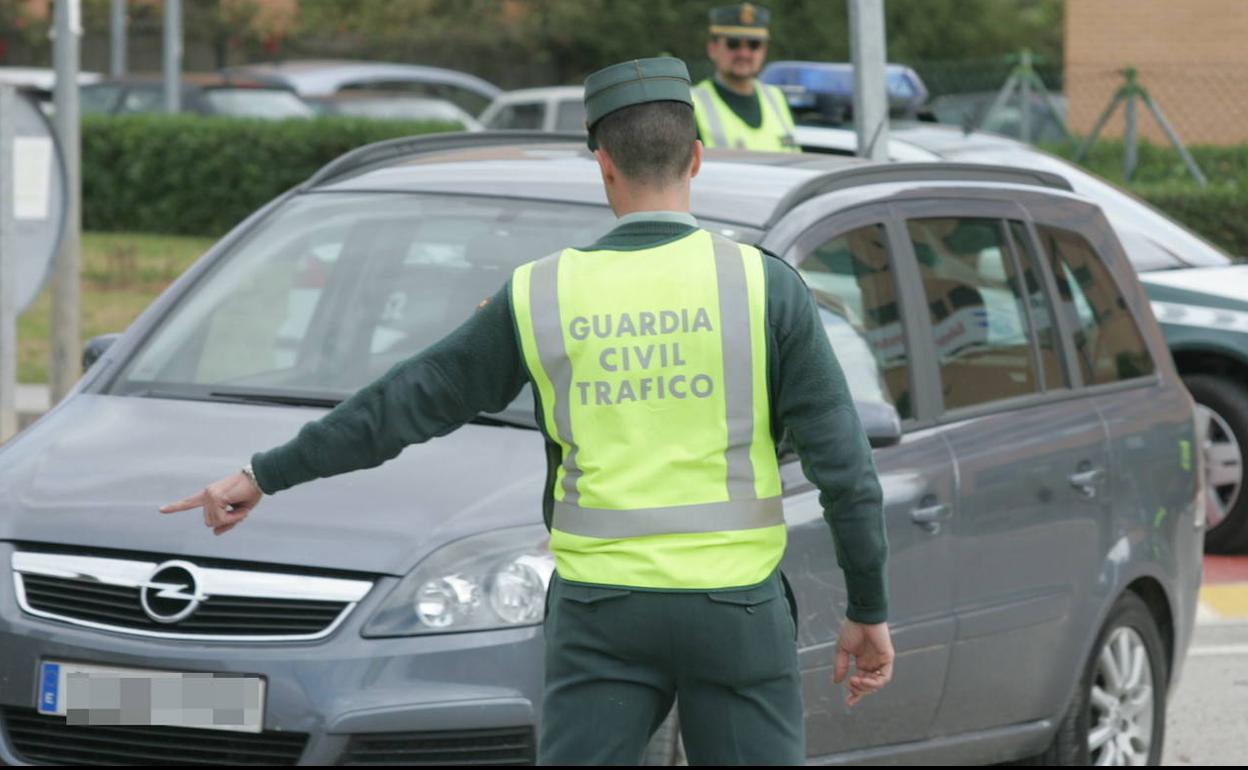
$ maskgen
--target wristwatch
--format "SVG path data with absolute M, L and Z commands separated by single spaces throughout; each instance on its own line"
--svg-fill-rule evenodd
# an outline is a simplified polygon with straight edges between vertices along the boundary
M 260 486 L 253 471 L 252 464 L 248 462 L 241 468 L 241 472 L 247 477 L 261 494 L 264 494 L 264 490 Z

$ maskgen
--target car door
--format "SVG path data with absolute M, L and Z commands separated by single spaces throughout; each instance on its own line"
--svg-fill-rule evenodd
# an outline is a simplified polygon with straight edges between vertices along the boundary
M 806 480 L 797 461 L 782 466 L 790 537 L 784 568 L 794 588 L 799 608 L 799 656 L 804 684 L 808 753 L 811 757 L 919 740 L 927 736 L 940 698 L 952 637 L 950 535 L 943 520 L 953 514 L 955 475 L 951 451 L 937 431 L 913 428 L 925 400 L 921 395 L 924 379 L 915 375 L 909 349 L 914 334 L 907 305 L 906 274 L 894 261 L 895 228 L 889 224 L 886 205 L 843 214 L 817 223 L 784 252 L 806 281 L 856 402 L 884 402 L 897 408 L 905 432 L 899 444 L 874 450 L 874 456 L 884 495 L 884 513 L 889 543 L 890 627 L 897 656 L 895 683 L 850 709 L 845 704 L 846 691 L 832 683 L 837 637 L 847 603 L 845 586 L 816 491 Z
M 1106 430 L 1092 401 L 1071 385 L 1061 336 L 1053 322 L 1051 281 L 1032 244 L 1028 210 L 996 191 L 978 196 L 965 192 L 897 206 L 922 283 L 929 332 L 924 342 L 939 374 L 939 413 L 935 421 L 955 455 L 959 494 L 951 530 L 954 563 L 952 604 L 957 626 L 942 702 L 933 727 L 939 736 L 965 733 L 1052 716 L 1066 696 L 1067 677 L 1054 674 L 1072 667 L 1072 609 L 1086 589 L 1097 559 L 1097 533 L 1110 514 Z
M 1184 588 L 1199 580 L 1201 531 L 1193 526 L 1192 501 L 1197 497 L 1199 448 L 1185 390 L 1165 365 L 1168 353 L 1155 327 L 1147 337 L 1147 298 L 1130 277 L 1130 267 L 1107 226 L 1081 229 L 1081 222 L 1055 214 L 1035 224 L 1042 258 L 1051 268 L 1062 300 L 1060 318 L 1065 324 L 1075 362 L 1073 368 L 1106 424 L 1113 463 L 1107 480 L 1113 491 L 1113 517 L 1101 531 L 1103 551 L 1116 556 L 1104 561 L 1104 570 L 1120 574 L 1097 581 L 1107 589 L 1090 592 L 1085 617 L 1098 623 L 1100 612 L 1112 597 L 1111 591 L 1126 581 L 1124 562 L 1130 554 L 1181 580 Z M 1185 596 L 1177 606 L 1190 606 Z

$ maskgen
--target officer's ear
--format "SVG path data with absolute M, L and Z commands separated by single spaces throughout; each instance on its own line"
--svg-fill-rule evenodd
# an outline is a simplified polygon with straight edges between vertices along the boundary
M 700 140 L 695 139 L 692 161 L 689 175 L 690 179 L 695 178 L 699 173 L 702 161 L 703 153 L 703 146 Z
M 600 145 L 594 152 L 595 157 L 599 165 L 601 173 L 604 183 L 609 184 L 614 183 L 618 174 L 617 169 L 613 161 L 603 148 Z

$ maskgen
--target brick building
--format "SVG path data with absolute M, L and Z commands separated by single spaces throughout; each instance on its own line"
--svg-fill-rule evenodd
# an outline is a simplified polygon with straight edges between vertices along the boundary
M 1161 107 L 1185 144 L 1236 144 L 1248 141 L 1248 0 L 1069 0 L 1065 3 L 1064 76 L 1070 129 L 1077 134 L 1086 134 L 1123 81 L 1120 69 L 1134 65 L 1140 82 Z M 1167 141 L 1154 120 L 1140 103 L 1137 108 L 1139 136 L 1160 143 Z M 1123 132 L 1123 108 L 1119 108 L 1101 135 L 1119 138 Z

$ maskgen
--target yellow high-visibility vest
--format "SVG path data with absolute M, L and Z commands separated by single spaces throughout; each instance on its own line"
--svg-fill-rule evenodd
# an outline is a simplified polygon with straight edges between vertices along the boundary
M 762 122 L 758 128 L 753 128 L 743 121 L 718 94 L 712 81 L 708 79 L 701 82 L 691 90 L 695 107 L 695 116 L 703 145 L 708 148 L 726 148 L 778 152 L 800 152 L 794 137 L 794 123 L 783 93 L 776 87 L 755 81 L 755 88 L 760 97 Z
M 511 280 L 511 302 L 523 356 L 537 392 L 539 425 L 561 451 L 554 478 L 551 547 L 561 578 L 586 583 L 662 589 L 714 589 L 753 585 L 764 581 L 778 565 L 786 544 L 779 470 L 771 431 L 767 371 L 764 256 L 757 250 L 700 229 L 673 242 L 637 251 L 567 249 L 516 269 Z

